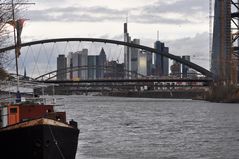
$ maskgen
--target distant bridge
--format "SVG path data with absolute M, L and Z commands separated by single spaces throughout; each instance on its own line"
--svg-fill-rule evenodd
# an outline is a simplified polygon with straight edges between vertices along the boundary
M 144 50 L 148 52 L 159 54 L 165 57 L 172 59 L 189 67 L 199 72 L 207 77 L 212 78 L 213 76 L 213 74 L 211 72 L 204 68 L 196 64 L 186 60 L 182 59 L 182 58 L 169 53 L 158 53 L 157 49 L 149 47 L 142 45 L 135 44 L 121 41 L 105 39 L 93 38 L 61 38 L 59 39 L 50 39 L 35 41 L 26 43 L 22 43 L 21 46 L 22 47 L 30 46 L 35 45 L 48 43 L 65 42 L 76 41 L 93 42 L 108 43 L 113 44 L 126 46 L 130 47 Z M 6 51 L 11 50 L 15 48 L 15 46 L 8 46 L 10 47 L 2 48 L 0 49 L 0 53 L 2 53 Z
M 117 75 L 125 76 L 123 75 L 127 74 L 130 77 L 136 77 L 145 78 L 145 76 L 136 72 L 132 71 L 131 71 L 124 69 L 123 72 L 117 71 L 117 69 L 115 67 L 111 66 L 77 66 L 75 67 L 68 67 L 64 69 L 56 70 L 52 71 L 42 75 L 35 78 L 33 79 L 36 81 L 42 80 L 46 81 L 51 80 L 55 78 L 56 78 L 58 73 L 61 75 L 62 74 L 66 74 L 66 73 L 78 71 L 83 70 L 93 69 L 97 70 L 112 71 L 111 73 L 117 73 Z
M 203 82 L 207 83 L 212 82 L 212 80 L 211 78 L 207 78 L 189 79 L 188 78 L 182 79 L 184 78 L 178 79 L 168 78 L 164 78 L 150 79 L 147 78 L 143 79 L 105 79 L 87 80 L 57 80 L 41 81 L 44 83 L 54 83 L 59 84 L 76 83 L 120 83 L 128 82 L 126 83 L 134 82 L 143 82 L 147 83 L 148 82 Z

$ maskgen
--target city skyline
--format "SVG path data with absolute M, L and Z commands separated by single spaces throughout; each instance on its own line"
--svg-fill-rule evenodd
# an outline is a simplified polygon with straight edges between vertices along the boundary
M 155 55 L 155 57 L 149 52 L 145 51 L 132 49 L 125 47 L 124 63 L 116 60 L 109 60 L 105 51 L 102 46 L 100 53 L 92 55 L 88 49 L 84 49 L 73 52 L 68 52 L 67 56 L 64 54 L 59 54 L 57 58 L 57 80 L 78 80 L 82 79 L 85 80 L 89 79 L 93 79 L 115 78 L 115 77 L 127 79 L 136 78 L 152 77 L 156 78 L 163 77 L 182 77 L 187 78 L 189 72 L 197 78 L 197 72 L 190 69 L 186 66 L 175 61 L 173 61 L 173 65 L 169 66 L 169 60 L 159 54 Z M 165 46 L 163 42 L 157 41 L 155 43 L 155 48 L 161 53 L 169 53 L 169 48 Z M 134 39 L 133 42 L 127 33 L 127 27 L 125 27 L 125 40 L 129 39 L 131 43 L 139 43 L 139 39 Z M 184 59 L 190 61 L 190 56 L 186 55 L 181 57 Z M 126 22 L 124 26 L 127 26 Z M 169 67 L 171 68 L 169 72 Z
M 123 32 L 122 26 L 128 16 L 129 32 L 132 37 L 137 38 L 141 40 L 141 44 L 153 47 L 153 43 L 157 40 L 157 30 L 159 30 L 159 40 L 165 42 L 171 49 L 171 53 L 181 56 L 187 54 L 191 55 L 194 59 L 191 60 L 209 69 L 208 36 L 208 10 L 208 3 L 204 0 L 199 2 L 191 0 L 181 0 L 166 2 L 167 1 L 147 0 L 131 1 L 129 2 L 124 0 L 122 1 L 115 0 L 110 3 L 100 3 L 94 0 L 86 1 L 84 0 L 79 2 L 74 0 L 58 2 L 54 0 L 50 1 L 44 1 L 39 2 L 32 0 L 37 3 L 24 12 L 22 16 L 29 19 L 25 24 L 22 36 L 24 41 L 28 41 L 61 37 L 96 37 L 119 40 L 123 41 Z M 186 2 L 188 10 L 183 9 Z M 188 14 L 189 10 L 192 14 Z M 198 28 L 198 24 L 200 24 L 200 28 Z M 182 43 L 184 43 L 184 47 L 182 47 Z

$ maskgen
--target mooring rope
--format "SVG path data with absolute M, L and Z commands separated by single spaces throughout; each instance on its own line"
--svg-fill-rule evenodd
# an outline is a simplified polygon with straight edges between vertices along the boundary
M 51 127 L 50 126 L 49 124 L 48 126 L 49 128 L 54 142 L 62 158 L 62 159 L 66 159 L 64 156 L 64 155 L 60 148 L 56 139 L 54 135 Z

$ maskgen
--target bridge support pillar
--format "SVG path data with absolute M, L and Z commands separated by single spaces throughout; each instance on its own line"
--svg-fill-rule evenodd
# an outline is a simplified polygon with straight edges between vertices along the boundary
M 218 84 L 223 85 L 237 85 L 238 63 L 236 56 L 238 54 L 238 47 L 239 27 L 238 23 L 239 13 L 238 9 L 239 5 L 238 4 L 238 0 L 215 0 L 215 4 L 214 27 L 213 38 L 211 69 L 214 75 L 214 79 Z

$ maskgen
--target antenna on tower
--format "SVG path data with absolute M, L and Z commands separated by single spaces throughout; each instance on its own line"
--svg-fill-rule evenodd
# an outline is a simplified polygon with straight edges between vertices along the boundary
M 126 18 L 126 23 L 128 23 L 128 12 Z
M 159 41 L 159 29 L 157 32 L 157 41 Z

